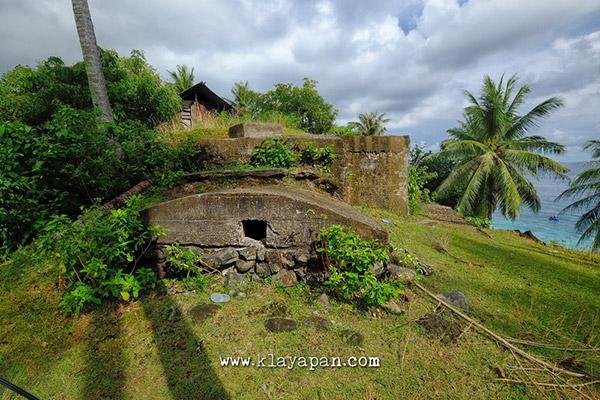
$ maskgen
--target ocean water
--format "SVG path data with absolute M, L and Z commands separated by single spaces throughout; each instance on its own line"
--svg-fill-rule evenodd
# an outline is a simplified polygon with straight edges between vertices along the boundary
M 546 242 L 556 242 L 571 248 L 590 249 L 592 240 L 577 245 L 580 235 L 575 229 L 575 223 L 583 212 L 575 213 L 560 213 L 562 209 L 571 203 L 574 199 L 555 201 L 558 195 L 568 187 L 569 182 L 548 177 L 543 177 L 538 179 L 532 178 L 532 182 L 536 187 L 541 203 L 541 209 L 537 214 L 527 208 L 523 208 L 519 217 L 515 222 L 505 218 L 497 211 L 492 218 L 492 225 L 494 229 L 504 229 L 513 230 L 517 229 L 522 231 L 531 230 L 535 236 Z M 587 165 L 583 162 L 563 163 L 571 169 L 568 176 L 572 177 L 584 170 Z M 555 215 L 559 217 L 559 221 L 552 221 L 548 218 Z

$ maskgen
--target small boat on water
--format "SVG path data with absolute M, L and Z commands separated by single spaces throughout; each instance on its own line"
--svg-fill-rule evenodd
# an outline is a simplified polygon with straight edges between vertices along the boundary
M 555 222 L 559 221 L 559 217 L 556 215 L 552 215 L 554 216 L 550 216 L 548 219 L 551 221 L 555 221 Z

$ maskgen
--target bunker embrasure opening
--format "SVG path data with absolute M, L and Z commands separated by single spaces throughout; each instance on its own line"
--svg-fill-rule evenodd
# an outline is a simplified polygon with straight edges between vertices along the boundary
M 265 240 L 267 235 L 267 222 L 263 220 L 243 220 L 242 222 L 243 232 L 244 236 L 252 239 L 259 240 Z

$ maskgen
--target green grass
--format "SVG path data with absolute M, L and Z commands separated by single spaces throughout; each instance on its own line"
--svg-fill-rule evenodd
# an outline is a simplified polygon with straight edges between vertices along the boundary
M 360 312 L 348 304 L 333 302 L 333 309 L 325 310 L 314 300 L 318 294 L 301 285 L 287 290 L 270 285 L 249 286 L 246 298 L 234 298 L 204 322 L 194 322 L 186 312 L 193 305 L 207 302 L 210 291 L 222 289 L 217 279 L 202 293 L 170 289 L 171 294 L 155 294 L 129 304 L 109 304 L 89 313 L 69 318 L 58 311 L 59 291 L 56 286 L 57 273 L 53 266 L 34 264 L 29 259 L 14 259 L 0 266 L 0 374 L 44 399 L 189 399 L 196 398 L 269 399 L 392 399 L 405 398 L 480 399 L 581 398 L 577 392 L 547 389 L 542 393 L 531 386 L 495 382 L 498 366 L 505 371 L 517 363 L 510 353 L 474 331 L 467 332 L 458 343 L 446 344 L 427 334 L 415 321 L 436 306 L 416 291 L 406 290 L 413 301 L 402 303 L 405 313 L 400 316 Z M 405 248 L 435 268 L 434 274 L 421 282 L 435 292 L 463 290 L 471 305 L 470 315 L 502 335 L 565 345 L 569 347 L 600 346 L 600 272 L 598 256 L 537 244 L 507 232 L 487 231 L 493 239 L 470 227 L 438 223 L 424 223 L 421 217 L 400 219 L 387 212 L 372 210 L 374 217 L 391 219 L 395 224 L 387 225 L 393 246 Z M 380 356 L 381 368 L 281 369 L 219 366 L 219 357 L 265 355 L 269 353 L 285 356 Z M 302 326 L 297 331 L 277 334 L 266 332 L 260 308 L 273 301 L 283 302 L 296 320 L 318 314 L 334 323 L 328 332 Z M 575 353 L 525 348 L 540 357 L 555 362 L 574 355 L 588 374 L 600 376 L 600 361 L 597 353 Z M 342 330 L 353 329 L 365 335 L 363 347 L 353 347 L 345 343 Z M 434 249 L 434 241 L 447 238 L 450 252 L 465 263 Z M 172 309 L 179 311 L 183 317 L 169 322 Z M 598 387 L 585 389 L 588 396 L 598 396 Z M 0 399 L 16 398 L 0 388 Z
M 159 136 L 168 143 L 181 143 L 189 140 L 193 140 L 220 138 L 229 138 L 229 128 L 240 123 L 251 123 L 255 122 L 262 123 L 276 123 L 282 125 L 284 135 L 306 135 L 307 132 L 297 128 L 297 122 L 293 120 L 288 116 L 277 113 L 271 113 L 255 118 L 248 116 L 233 116 L 227 113 L 221 113 L 219 114 L 209 114 L 205 115 L 203 120 L 195 121 L 193 128 L 184 128 L 178 120 L 174 120 L 170 123 L 162 124 L 158 129 Z

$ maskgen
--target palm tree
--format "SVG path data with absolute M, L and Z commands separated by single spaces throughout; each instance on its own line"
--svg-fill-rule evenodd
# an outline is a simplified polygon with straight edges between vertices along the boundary
M 385 124 L 391 120 L 385 117 L 385 113 L 370 112 L 368 113 L 362 113 L 358 115 L 359 121 L 351 122 L 348 125 L 356 129 L 361 135 L 370 136 L 379 136 L 384 134 L 386 130 Z
M 175 87 L 178 92 L 182 92 L 194 85 L 194 68 L 189 69 L 186 65 L 176 65 L 176 71 L 168 71 L 169 75 L 170 75 L 174 82 Z
M 523 204 L 536 212 L 540 209 L 540 201 L 536 190 L 532 183 L 525 177 L 526 173 L 536 177 L 541 172 L 565 179 L 569 168 L 539 153 L 552 154 L 560 154 L 564 152 L 564 145 L 547 141 L 543 136 L 527 136 L 528 130 L 538 126 L 539 120 L 564 104 L 561 99 L 553 97 L 541 102 L 524 115 L 518 114 L 517 109 L 523 102 L 530 89 L 526 84 L 516 90 L 518 76 L 514 75 L 505 82 L 503 76 L 497 84 L 487 75 L 484 79 L 484 83 L 479 98 L 475 98 L 468 90 L 464 92 L 470 104 L 465 108 L 459 127 L 448 130 L 449 138 L 441 144 L 441 154 L 456 162 L 456 166 L 452 172 L 440 185 L 436 190 L 436 194 L 442 196 L 458 186 L 462 189 L 457 208 L 463 214 L 490 218 L 498 206 L 504 216 L 513 219 L 517 218 Z
M 243 113 L 252 111 L 256 108 L 258 99 L 258 93 L 250 89 L 248 81 L 244 82 L 235 82 L 231 90 L 234 99 L 228 100 L 238 113 Z
M 591 150 L 593 159 L 590 163 L 590 168 L 579 174 L 572 181 L 570 187 L 561 194 L 558 198 L 583 197 L 566 207 L 562 212 L 569 211 L 578 211 L 584 209 L 588 209 L 579 219 L 575 226 L 578 231 L 582 233 L 578 243 L 593 237 L 592 249 L 600 250 L 600 140 L 592 140 L 587 142 L 583 149 L 587 150 Z
M 97 44 L 93 25 L 88 5 L 87 0 L 72 0 L 72 4 L 77 30 L 82 51 L 93 105 L 99 108 L 101 113 L 101 120 L 108 122 L 113 121 L 113 114 L 108 95 L 100 57 L 100 53 Z

